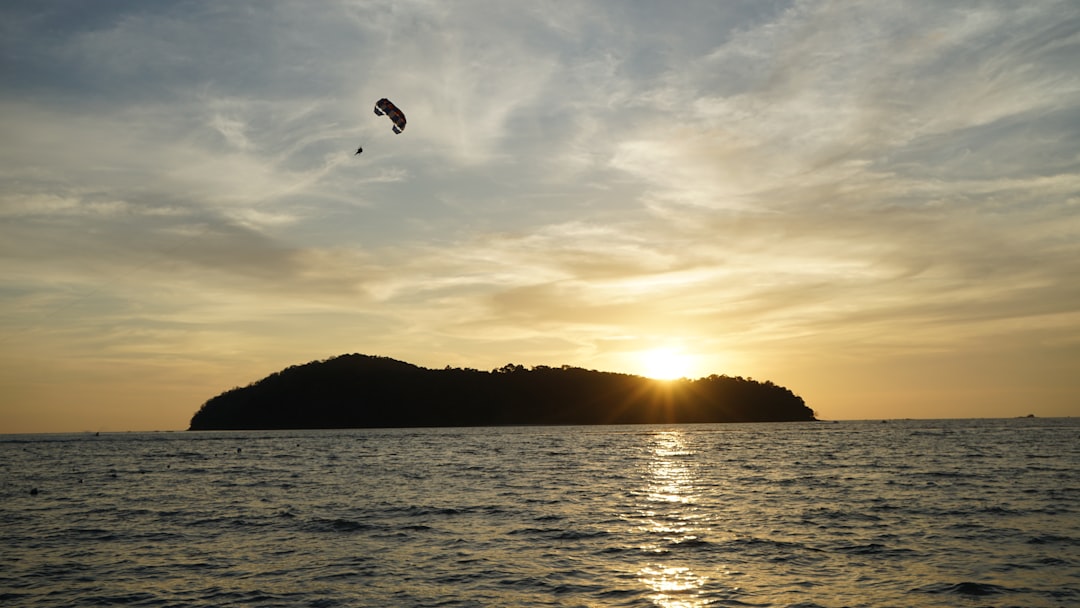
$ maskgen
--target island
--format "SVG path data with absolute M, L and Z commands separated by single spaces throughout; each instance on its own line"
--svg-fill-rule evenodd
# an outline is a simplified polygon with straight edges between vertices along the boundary
M 356 428 L 692 423 L 814 421 L 814 412 L 793 392 L 776 384 L 735 377 L 713 375 L 694 380 L 660 381 L 633 375 L 570 367 L 507 365 L 489 372 L 465 368 L 428 369 L 386 357 L 350 354 L 287 368 L 249 385 L 231 389 L 206 401 L 191 419 L 189 430 L 321 429 Z

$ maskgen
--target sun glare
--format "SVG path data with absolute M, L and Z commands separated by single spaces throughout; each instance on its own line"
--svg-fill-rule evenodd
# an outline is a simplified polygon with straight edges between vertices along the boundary
M 642 352 L 640 364 L 643 370 L 643 374 L 648 377 L 661 380 L 671 380 L 690 376 L 693 371 L 694 359 L 678 350 L 670 348 L 658 348 Z

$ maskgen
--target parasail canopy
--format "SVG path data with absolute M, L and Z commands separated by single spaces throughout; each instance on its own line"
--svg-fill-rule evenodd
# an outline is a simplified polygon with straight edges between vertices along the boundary
M 386 98 L 382 98 L 375 103 L 374 113 L 379 116 L 387 115 L 394 124 L 393 130 L 395 134 L 400 134 L 404 129 L 406 125 L 406 119 L 402 111 L 390 101 Z

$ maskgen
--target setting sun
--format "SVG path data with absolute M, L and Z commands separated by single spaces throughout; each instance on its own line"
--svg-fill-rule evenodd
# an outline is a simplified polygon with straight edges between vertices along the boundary
M 640 353 L 640 363 L 643 375 L 652 378 L 662 380 L 671 380 L 691 376 L 695 364 L 694 357 L 672 348 L 657 348 Z

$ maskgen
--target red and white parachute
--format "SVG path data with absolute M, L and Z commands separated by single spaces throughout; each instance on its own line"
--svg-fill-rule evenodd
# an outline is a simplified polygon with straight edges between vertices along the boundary
M 405 129 L 406 123 L 406 119 L 403 113 L 399 108 L 386 98 L 383 98 L 375 103 L 374 113 L 379 116 L 387 115 L 394 124 L 392 129 L 394 133 L 399 134 Z

